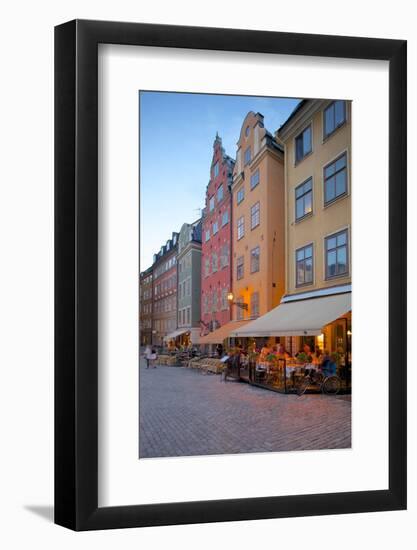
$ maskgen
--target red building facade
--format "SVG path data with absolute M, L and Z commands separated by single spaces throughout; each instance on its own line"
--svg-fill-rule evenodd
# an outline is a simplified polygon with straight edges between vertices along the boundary
M 225 154 L 220 136 L 216 135 L 213 147 L 213 154 L 210 172 L 210 180 L 207 186 L 205 205 L 202 222 L 201 291 L 201 323 L 203 335 L 216 329 L 230 321 L 231 317 L 227 294 L 231 289 L 231 266 L 232 256 L 231 252 L 232 232 L 232 208 L 231 189 L 234 160 Z

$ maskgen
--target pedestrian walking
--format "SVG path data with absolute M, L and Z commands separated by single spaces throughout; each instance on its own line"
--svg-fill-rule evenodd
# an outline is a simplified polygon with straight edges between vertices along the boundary
M 156 361 L 158 356 L 156 350 L 157 349 L 152 348 L 150 356 L 150 362 L 153 368 L 156 368 Z

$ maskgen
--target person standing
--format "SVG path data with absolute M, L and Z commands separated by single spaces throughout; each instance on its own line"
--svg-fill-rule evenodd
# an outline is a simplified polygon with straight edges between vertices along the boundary
M 146 362 L 146 367 L 148 370 L 150 362 L 150 357 L 152 353 L 151 347 L 148 344 L 145 349 L 144 355 Z

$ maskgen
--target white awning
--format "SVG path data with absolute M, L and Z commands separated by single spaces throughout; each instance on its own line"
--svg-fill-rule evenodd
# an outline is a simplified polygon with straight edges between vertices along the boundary
M 281 304 L 266 314 L 251 322 L 239 329 L 231 333 L 230 336 L 241 337 L 284 336 L 294 336 L 317 335 L 321 334 L 323 327 L 351 310 L 351 292 L 348 293 L 307 299 L 291 302 Z
M 190 331 L 190 329 L 188 328 L 181 328 L 183 329 L 178 329 L 166 335 L 163 339 L 166 341 L 171 339 L 175 339 L 177 337 Z

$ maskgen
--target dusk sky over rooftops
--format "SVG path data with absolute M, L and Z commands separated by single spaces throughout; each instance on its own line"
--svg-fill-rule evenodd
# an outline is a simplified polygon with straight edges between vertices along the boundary
M 298 103 L 300 99 L 275 98 L 156 92 L 140 92 L 140 194 L 141 198 L 140 217 L 140 267 L 142 271 L 152 264 L 153 256 L 174 232 L 178 232 L 184 222 L 191 223 L 200 217 L 205 200 L 206 187 L 209 180 L 214 141 L 217 131 L 221 138 L 226 154 L 236 158 L 236 146 L 244 118 L 249 111 L 259 112 L 264 115 L 264 125 L 272 135 L 286 120 Z

